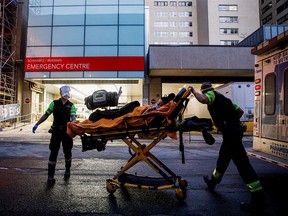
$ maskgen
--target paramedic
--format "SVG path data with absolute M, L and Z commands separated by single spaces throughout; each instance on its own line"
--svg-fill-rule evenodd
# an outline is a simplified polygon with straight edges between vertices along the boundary
M 70 177 L 70 171 L 72 156 L 73 139 L 66 134 L 66 128 L 67 122 L 71 121 L 76 121 L 76 109 L 74 104 L 68 100 L 70 97 L 70 86 L 62 86 L 60 89 L 60 93 L 61 97 L 57 100 L 52 101 L 49 106 L 45 113 L 33 127 L 32 132 L 35 133 L 37 127 L 47 119 L 49 115 L 53 113 L 54 120 L 50 130 L 51 134 L 50 145 L 49 144 L 50 153 L 48 165 L 48 183 L 54 183 L 55 181 L 54 176 L 57 159 L 58 154 L 60 147 L 60 143 L 62 142 L 63 151 L 65 159 L 65 169 L 64 178 L 67 179 Z
M 256 173 L 250 163 L 244 147 L 242 143 L 243 133 L 242 127 L 240 123 L 240 119 L 243 114 L 243 110 L 229 99 L 213 89 L 211 82 L 204 82 L 201 86 L 201 90 L 202 94 L 195 91 L 195 89 L 191 86 L 189 87 L 192 93 L 199 102 L 207 105 L 208 110 L 217 129 L 222 133 L 223 141 L 219 151 L 216 167 L 211 176 L 204 176 L 203 178 L 208 187 L 211 192 L 214 192 L 216 184 L 219 184 L 231 160 L 233 161 L 236 166 L 241 177 L 251 193 L 251 202 L 243 202 L 239 205 L 242 210 L 257 213 L 263 209 L 265 203 L 264 200 L 263 189 Z

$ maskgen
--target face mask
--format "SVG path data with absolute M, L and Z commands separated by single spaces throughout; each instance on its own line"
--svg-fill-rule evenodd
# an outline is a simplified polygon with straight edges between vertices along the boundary
M 64 86 L 60 88 L 60 93 L 61 97 L 67 100 L 70 98 L 70 87 L 68 86 Z

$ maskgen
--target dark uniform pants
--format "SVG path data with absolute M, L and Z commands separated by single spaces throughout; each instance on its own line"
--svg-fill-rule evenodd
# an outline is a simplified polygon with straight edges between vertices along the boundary
M 218 157 L 216 170 L 221 173 L 224 174 L 229 165 L 230 161 L 232 160 L 236 166 L 240 175 L 242 178 L 245 184 L 249 184 L 250 183 L 258 180 L 258 177 L 250 162 L 245 149 L 242 143 L 243 134 L 243 130 L 239 124 L 239 127 L 230 128 L 224 131 L 223 132 L 223 140 L 219 153 L 219 157 Z
M 61 142 L 62 142 L 63 151 L 65 159 L 65 161 L 71 161 L 72 155 L 73 139 L 64 131 L 60 130 L 56 130 L 54 129 L 51 136 L 49 148 L 50 150 L 49 162 L 55 162 L 56 165 L 56 163 Z

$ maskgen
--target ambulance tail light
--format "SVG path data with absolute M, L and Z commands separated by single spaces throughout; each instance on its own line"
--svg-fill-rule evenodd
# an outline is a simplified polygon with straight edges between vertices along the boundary
M 260 91 L 255 91 L 255 96 L 260 96 Z

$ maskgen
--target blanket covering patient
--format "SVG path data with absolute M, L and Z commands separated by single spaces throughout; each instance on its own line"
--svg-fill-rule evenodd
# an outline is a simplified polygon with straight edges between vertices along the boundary
M 131 112 L 119 117 L 112 119 L 107 119 L 103 118 L 95 122 L 89 120 L 85 120 L 81 122 L 68 122 L 67 127 L 67 134 L 72 138 L 77 135 L 81 136 L 87 133 L 94 133 L 100 130 L 102 132 L 106 130 L 113 129 L 119 129 L 126 128 L 126 124 L 130 127 L 140 127 L 150 123 L 156 115 L 164 115 L 168 116 L 172 111 L 175 106 L 173 100 L 168 101 L 168 102 L 157 109 L 154 109 L 148 112 L 148 114 L 143 114 L 147 109 L 151 107 L 150 105 L 146 105 L 137 107 Z M 138 116 L 144 116 L 140 118 L 126 118 L 129 117 L 135 117 Z M 168 122 L 169 124 L 172 122 Z

